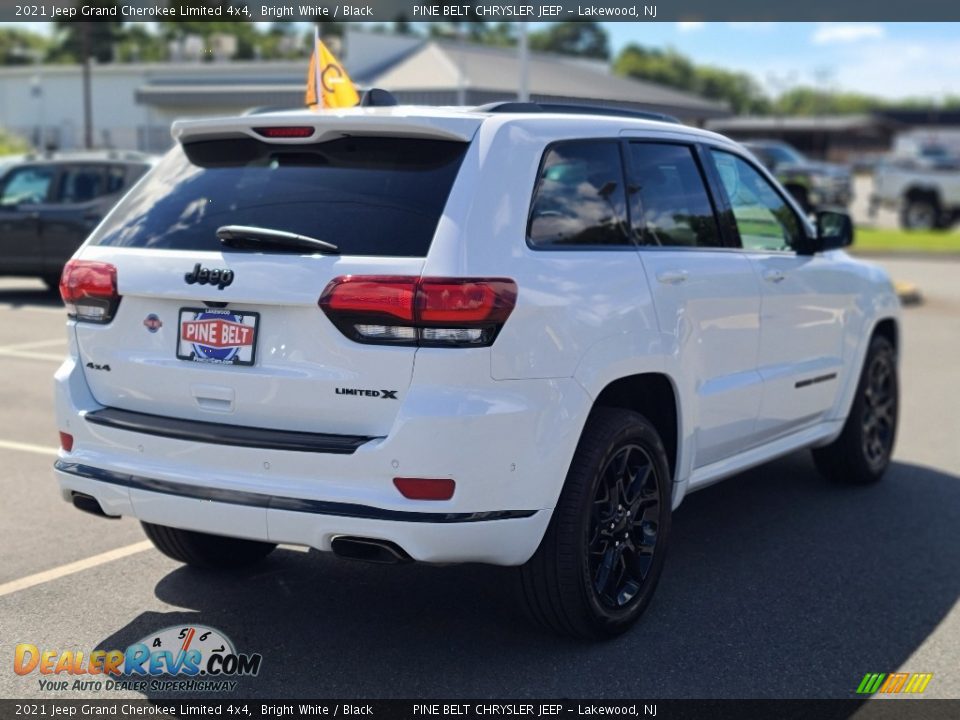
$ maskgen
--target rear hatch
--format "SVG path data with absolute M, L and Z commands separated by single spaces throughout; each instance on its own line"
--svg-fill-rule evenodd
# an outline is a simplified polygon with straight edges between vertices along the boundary
M 85 375 L 96 401 L 108 407 L 168 417 L 292 431 L 379 436 L 388 433 L 412 378 L 415 346 L 358 343 L 336 328 L 317 304 L 331 280 L 346 275 L 418 276 L 478 120 L 440 128 L 416 121 L 315 116 L 306 121 L 248 117 L 225 126 L 204 122 L 175 128 L 181 143 L 114 209 L 77 257 L 96 272 L 115 272 L 118 301 L 108 322 L 78 319 L 75 330 Z M 225 247 L 217 233 L 223 226 L 263 228 L 319 239 L 337 247 L 336 254 L 281 243 L 239 243 L 242 247 Z

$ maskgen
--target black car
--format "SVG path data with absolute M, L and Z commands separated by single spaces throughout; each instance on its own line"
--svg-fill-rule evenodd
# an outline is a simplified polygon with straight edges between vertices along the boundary
M 805 212 L 812 213 L 819 209 L 847 207 L 852 199 L 853 193 L 851 173 L 847 168 L 840 165 L 810 160 L 790 145 L 783 142 L 757 140 L 743 143 L 776 177 L 798 202 Z
M 5 163 L 0 158 L 0 275 L 40 277 L 52 288 L 57 287 L 62 268 L 92 230 L 119 199 L 151 166 L 152 158 L 139 153 L 105 151 L 100 152 L 27 155 Z

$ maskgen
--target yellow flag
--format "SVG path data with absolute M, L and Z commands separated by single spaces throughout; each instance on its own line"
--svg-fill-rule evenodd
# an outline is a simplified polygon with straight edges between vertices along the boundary
M 319 38 L 315 36 L 315 45 L 308 72 L 305 102 L 308 107 L 351 107 L 357 105 L 360 99 L 350 78 L 341 64 Z

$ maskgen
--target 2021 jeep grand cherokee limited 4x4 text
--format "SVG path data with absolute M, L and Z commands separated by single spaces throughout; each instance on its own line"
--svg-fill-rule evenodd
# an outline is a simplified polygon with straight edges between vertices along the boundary
M 106 218 L 66 268 L 60 287 L 69 313 L 70 354 L 56 375 L 57 414 L 63 445 L 55 470 L 65 499 L 101 515 L 138 517 L 159 550 L 176 559 L 200 566 L 234 566 L 257 561 L 283 542 L 376 561 L 479 562 L 515 566 L 532 615 L 558 631 L 582 637 L 615 635 L 637 618 L 651 599 L 669 541 L 671 512 L 690 491 L 799 448 L 812 447 L 820 470 L 838 480 L 863 483 L 878 480 L 890 460 L 897 420 L 898 302 L 883 271 L 848 257 L 849 218 L 825 213 L 814 228 L 771 176 L 736 144 L 720 136 L 666 122 L 589 114 L 396 107 L 319 113 L 297 112 L 176 123 L 177 146 Z

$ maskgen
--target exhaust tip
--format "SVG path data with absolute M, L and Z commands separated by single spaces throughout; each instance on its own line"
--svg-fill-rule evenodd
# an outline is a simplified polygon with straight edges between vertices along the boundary
M 398 564 L 412 562 L 412 558 L 398 545 L 390 541 L 375 539 L 340 536 L 336 536 L 331 543 L 331 548 L 334 554 L 342 558 L 380 564 Z
M 83 493 L 73 492 L 71 498 L 74 507 L 80 510 L 103 518 L 112 519 L 119 519 L 120 516 L 110 515 L 104 512 L 98 500 L 91 496 Z

